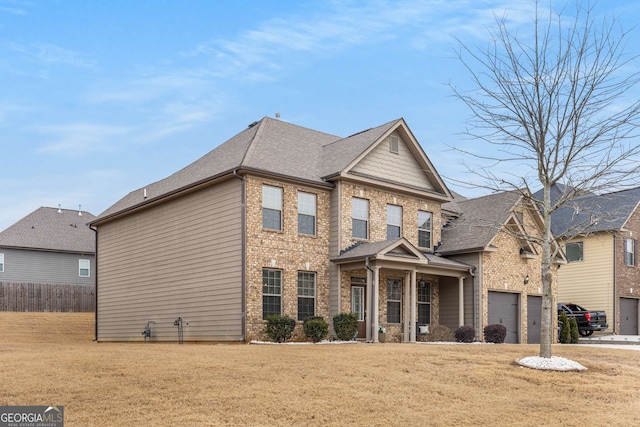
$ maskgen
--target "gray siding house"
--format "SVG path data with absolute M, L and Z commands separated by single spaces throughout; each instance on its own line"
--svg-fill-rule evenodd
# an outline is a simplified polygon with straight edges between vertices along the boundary
M 88 287 L 92 295 L 95 284 L 95 234 L 86 224 L 95 218 L 90 212 L 46 207 L 41 207 L 0 233 L 0 286 L 1 307 L 15 307 L 15 296 L 28 292 L 26 286 L 30 286 L 32 293 L 34 286 L 39 287 L 46 285 L 58 286 L 78 285 Z

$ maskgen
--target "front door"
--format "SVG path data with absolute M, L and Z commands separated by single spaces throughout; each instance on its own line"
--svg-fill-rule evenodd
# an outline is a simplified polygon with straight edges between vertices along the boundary
M 351 312 L 357 314 L 357 338 L 366 339 L 366 297 L 365 299 L 366 291 L 365 293 L 366 286 L 358 285 L 353 285 L 351 288 Z

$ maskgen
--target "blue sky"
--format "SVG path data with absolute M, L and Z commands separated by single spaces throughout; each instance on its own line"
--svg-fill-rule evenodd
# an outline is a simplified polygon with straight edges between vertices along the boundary
M 130 191 L 163 178 L 189 164 L 262 117 L 279 113 L 284 121 L 344 137 L 403 116 L 441 175 L 463 177 L 462 154 L 449 150 L 448 145 L 468 147 L 479 143 L 461 137 L 469 111 L 453 97 L 447 82 L 462 86 L 469 80 L 453 53 L 457 38 L 469 45 L 486 45 L 494 13 L 505 14 L 514 29 L 533 18 L 534 3 L 530 0 L 482 1 L 478 0 L 358 1 L 252 1 L 176 0 L 44 1 L 0 0 L 0 76 L 3 84 L 0 93 L 0 201 L 0 231 L 41 206 L 79 208 L 97 215 Z M 603 1 L 598 10 L 617 17 L 625 30 L 640 22 L 640 8 L 631 1 Z M 474 193 L 451 184 L 451 188 L 462 193 Z M 631 39 L 640 39 L 637 29 Z

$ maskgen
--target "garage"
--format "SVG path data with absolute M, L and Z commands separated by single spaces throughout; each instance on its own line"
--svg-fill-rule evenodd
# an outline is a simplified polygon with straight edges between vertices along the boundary
M 541 296 L 527 296 L 527 344 L 540 344 L 541 328 L 542 299 Z
M 505 343 L 519 343 L 519 332 L 518 299 L 519 295 L 514 293 L 489 291 L 488 294 L 488 324 L 501 324 L 505 326 L 507 331 Z
M 638 322 L 638 299 L 630 298 L 620 298 L 620 335 L 639 335 Z

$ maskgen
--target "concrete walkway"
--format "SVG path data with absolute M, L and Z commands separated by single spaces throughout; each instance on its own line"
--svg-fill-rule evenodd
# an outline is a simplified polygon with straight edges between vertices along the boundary
M 579 337 L 579 344 L 599 344 L 622 345 L 636 345 L 640 346 L 640 336 L 636 335 L 593 335 L 589 337 Z

